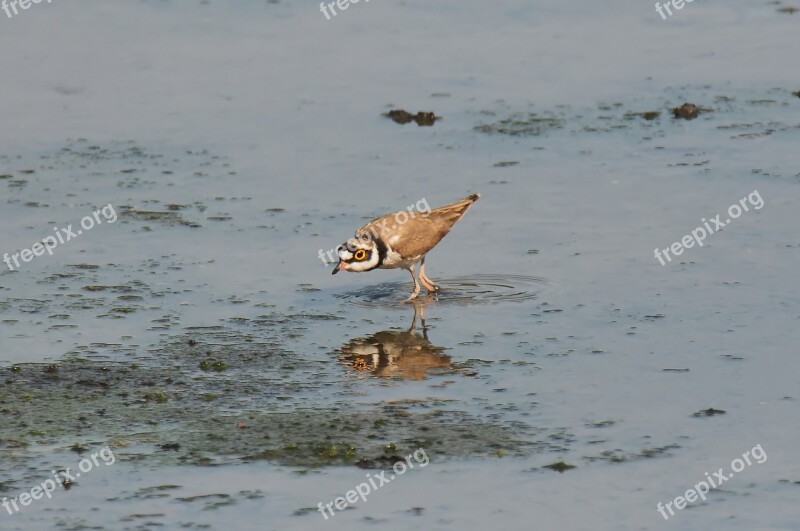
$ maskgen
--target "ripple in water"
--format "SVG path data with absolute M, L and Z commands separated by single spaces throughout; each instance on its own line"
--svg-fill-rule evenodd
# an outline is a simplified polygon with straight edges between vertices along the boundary
M 440 279 L 435 281 L 441 290 L 429 298 L 423 288 L 417 300 L 441 303 L 468 304 L 491 303 L 528 300 L 537 297 L 548 283 L 546 279 L 531 276 L 494 274 L 481 274 L 469 276 Z M 372 285 L 356 290 L 334 295 L 356 305 L 369 307 L 380 306 L 394 306 L 403 301 L 410 295 L 412 284 L 410 280 L 406 282 L 397 282 Z

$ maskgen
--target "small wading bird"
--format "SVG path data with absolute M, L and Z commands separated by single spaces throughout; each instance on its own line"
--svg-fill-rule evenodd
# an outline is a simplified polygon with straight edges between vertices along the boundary
M 388 330 L 380 331 L 367 337 L 358 337 L 351 340 L 340 348 L 340 360 L 360 373 L 368 372 L 375 377 L 384 378 L 400 378 L 412 380 L 424 380 L 429 372 L 442 374 L 454 371 L 450 356 L 443 352 L 447 349 L 432 344 L 428 337 L 424 314 L 424 304 L 417 300 L 414 305 L 414 314 L 411 325 L 406 331 Z M 421 317 L 422 329 L 421 333 L 417 331 L 418 313 Z
M 436 246 L 475 201 L 479 198 L 481 194 L 472 194 L 457 202 L 433 209 L 426 213 L 401 211 L 376 218 L 357 230 L 354 238 L 349 239 L 338 248 L 339 263 L 331 273 L 335 274 L 340 271 L 363 272 L 379 268 L 388 269 L 403 268 L 411 273 L 414 284 L 413 292 L 406 301 L 414 300 L 420 292 L 420 281 L 430 294 L 438 290 L 437 286 L 425 275 L 424 268 L 426 254 Z M 415 273 L 415 267 L 420 263 L 419 278 Z

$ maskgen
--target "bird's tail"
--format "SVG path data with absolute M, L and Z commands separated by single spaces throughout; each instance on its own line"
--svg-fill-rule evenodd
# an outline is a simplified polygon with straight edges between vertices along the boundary
M 472 204 L 480 198 L 479 192 L 468 196 L 456 202 L 433 209 L 432 213 L 449 217 L 451 216 L 459 218 L 463 215 Z

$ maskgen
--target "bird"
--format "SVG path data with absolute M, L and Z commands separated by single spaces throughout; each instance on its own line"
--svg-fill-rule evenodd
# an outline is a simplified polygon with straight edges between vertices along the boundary
M 441 373 L 454 371 L 450 356 L 443 353 L 447 348 L 434 345 L 428 337 L 424 314 L 424 304 L 420 301 L 415 301 L 414 313 L 411 325 L 407 330 L 383 330 L 366 337 L 358 337 L 351 340 L 340 348 L 340 361 L 362 374 L 368 372 L 373 376 L 381 378 L 400 378 L 412 380 L 421 380 L 427 377 L 428 372 Z M 422 332 L 417 331 L 418 314 L 421 315 Z
M 337 248 L 339 262 L 331 272 L 336 275 L 339 271 L 364 272 L 376 269 L 391 269 L 402 268 L 410 272 L 414 283 L 412 294 L 405 302 L 415 301 L 421 290 L 420 282 L 431 295 L 439 289 L 425 273 L 424 267 L 427 253 L 434 248 L 463 216 L 472 204 L 479 199 L 480 194 L 475 193 L 453 203 L 436 208 L 414 211 L 412 206 L 405 210 L 384 215 L 374 219 L 357 230 L 354 237 L 349 239 Z M 419 263 L 419 276 L 414 272 Z M 421 200 L 417 206 L 423 201 L 426 206 L 428 200 Z

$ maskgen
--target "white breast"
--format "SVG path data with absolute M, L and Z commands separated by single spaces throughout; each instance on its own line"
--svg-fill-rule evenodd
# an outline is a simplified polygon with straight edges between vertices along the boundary
M 390 247 L 388 247 L 386 256 L 380 268 L 394 269 L 395 268 L 408 268 L 412 265 L 418 262 L 421 258 L 420 256 L 409 258 L 404 258 Z

